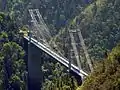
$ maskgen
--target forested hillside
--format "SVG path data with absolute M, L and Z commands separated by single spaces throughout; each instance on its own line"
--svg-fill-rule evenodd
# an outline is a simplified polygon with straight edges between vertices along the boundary
M 70 29 L 74 29 L 79 28 L 82 32 L 83 37 L 85 41 L 85 43 L 88 49 L 88 51 L 92 60 L 99 60 L 103 58 L 104 58 L 105 53 L 110 51 L 118 42 L 120 42 L 120 9 L 119 11 L 120 5 L 120 1 L 118 0 L 110 0 L 112 1 L 106 0 L 97 0 L 95 1 L 82 10 L 82 12 L 77 16 L 68 24 L 67 29 L 63 29 L 54 39 L 59 47 L 63 46 L 62 50 L 64 49 L 64 45 L 60 43 L 64 43 L 71 44 L 65 41 L 66 40 L 70 39 L 68 37 L 68 31 Z M 65 47 L 66 48 L 69 46 Z M 64 51 L 65 52 L 68 50 Z
M 81 30 L 83 34 L 83 36 L 85 40 L 85 42 L 88 48 L 88 50 L 90 54 L 93 59 L 93 60 L 103 58 L 105 52 L 111 50 L 120 40 L 120 9 L 120 1 L 118 0 L 96 0 L 95 2 L 91 4 L 82 11 L 80 15 L 75 18 L 76 19 L 76 23 L 73 23 L 73 25 L 78 25 L 78 26 Z
M 120 88 L 120 45 L 118 45 L 115 48 L 114 47 L 112 51 L 109 55 L 108 53 L 108 57 L 103 61 L 98 63 L 95 68 L 94 72 L 90 74 L 90 76 L 86 79 L 81 87 L 76 90 L 119 90 Z
M 64 0 L 66 1 L 62 0 L 49 0 L 51 1 L 47 0 L 8 0 L 10 1 L 4 0 L 0 0 L 0 8 L 1 6 L 0 10 L 4 12 L 9 13 L 12 17 L 13 15 L 14 20 L 16 20 L 18 25 L 21 26 L 25 25 L 29 25 L 31 22 L 31 18 L 28 12 L 28 9 L 33 9 L 38 8 L 40 10 L 40 14 L 41 13 L 43 18 L 50 29 L 52 29 L 51 33 L 54 35 L 58 33 L 61 28 L 66 26 L 71 20 L 83 10 L 85 6 L 88 6 L 86 5 L 90 3 L 94 0 Z
M 41 13 L 44 18 L 44 19 L 48 25 L 49 26 L 53 26 L 57 29 L 61 29 L 60 28 L 65 26 L 68 22 L 69 20 L 73 18 L 80 13 L 82 9 L 85 5 L 86 4 L 90 3 L 92 0 L 84 0 L 86 1 L 82 0 L 49 0 L 51 1 L 47 0 L 32 0 L 31 3 L 32 6 L 31 7 L 35 8 L 39 8 L 39 9 Z
M 27 78 L 27 61 L 23 59 L 26 53 L 23 49 L 23 34 L 28 35 L 28 31 L 30 30 L 32 26 L 31 22 L 31 18 L 28 11 L 30 9 L 39 9 L 42 16 L 49 29 L 52 36 L 51 40 L 48 43 L 55 48 L 55 52 L 60 52 L 69 59 L 72 55 L 71 53 L 72 49 L 71 44 L 69 32 L 70 29 L 75 29 L 79 28 L 81 31 L 89 54 L 93 64 L 97 62 L 99 64 L 95 65 L 95 69 L 93 73 L 86 79 L 82 86 L 77 90 L 119 90 L 120 86 L 120 73 L 119 69 L 120 65 L 119 66 L 120 52 L 120 45 L 113 49 L 112 48 L 116 46 L 120 41 L 120 0 L 0 0 L 0 90 L 26 90 L 28 81 Z M 74 76 L 72 76 L 68 73 L 66 68 L 62 67 L 60 63 L 53 63 L 49 60 L 42 65 L 43 75 L 44 73 L 43 81 L 41 89 L 44 90 L 74 90 L 78 87 L 78 83 Z M 86 68 L 86 63 L 84 54 L 80 44 L 81 43 L 77 43 L 79 50 L 81 56 L 83 57 L 81 61 L 83 67 Z M 58 45 L 54 47 L 54 41 Z M 25 33 L 21 33 L 20 31 L 25 31 Z M 112 50 L 110 54 L 108 53 Z M 102 59 L 105 58 L 105 60 Z
M 119 90 L 120 88 L 120 83 L 119 79 L 120 73 L 119 68 L 120 66 L 119 61 L 120 49 L 120 45 L 119 45 L 113 49 L 111 53 L 109 55 L 109 50 L 110 50 L 120 42 L 120 9 L 119 11 L 120 5 L 120 1 L 118 0 L 96 0 L 96 1 L 87 7 L 80 15 L 75 18 L 76 20 L 76 22 L 78 18 L 78 22 L 74 23 L 71 24 L 76 25 L 78 25 L 82 32 L 85 39 L 86 45 L 88 46 L 88 50 L 93 60 L 102 60 L 102 62 L 98 62 L 98 63 L 99 64 L 95 65 L 95 69 L 93 73 L 91 73 L 89 77 L 85 80 L 81 87 L 76 90 Z M 105 58 L 103 61 L 102 58 Z
M 77 12 L 72 13 L 75 15 L 70 15 L 70 13 L 74 11 L 76 7 L 81 8 L 82 4 L 79 6 L 79 1 L 74 2 L 72 1 L 74 3 L 73 7 L 71 7 L 72 3 L 70 1 L 66 2 L 67 5 L 68 3 L 73 10 L 74 7 L 74 10 L 68 11 L 70 9 L 64 5 L 63 5 L 64 1 L 55 2 L 55 1 L 54 0 L 50 2 L 48 1 L 37 1 L 12 0 L 8 0 L 10 1 L 5 0 L 1 0 L 0 3 L 1 4 L 0 9 L 2 12 L 0 15 L 0 27 L 1 25 L 0 32 L 0 57 L 1 66 L 0 64 L 1 71 L 0 82 L 0 89 L 3 90 L 11 89 L 18 90 L 26 90 L 27 82 L 27 68 L 25 60 L 23 60 L 24 56 L 26 54 L 22 47 L 22 46 L 24 43 L 22 42 L 23 34 L 20 33 L 20 30 L 25 30 L 27 31 L 26 25 L 29 25 L 30 21 L 31 21 L 30 16 L 28 12 L 28 9 L 31 8 L 39 8 L 40 11 L 48 25 L 49 27 L 49 24 L 53 25 L 52 29 L 55 26 L 56 29 L 60 29 L 61 27 L 65 26 L 65 23 L 64 22 L 71 18 L 75 17 L 76 14 L 77 16 Z M 43 90 L 56 89 L 76 89 L 77 87 L 77 82 L 74 77 L 69 76 L 69 75 L 66 69 L 64 69 L 60 64 L 58 70 L 56 67 L 58 66 L 58 62 L 57 64 L 54 64 L 49 62 L 45 62 L 45 65 L 44 64 L 43 67 L 46 71 L 45 67 L 46 63 L 48 65 L 50 65 L 51 69 L 50 68 L 48 69 L 47 67 L 47 71 L 48 75 L 44 74 L 44 79 L 43 86 L 40 88 L 43 88 Z M 53 24 L 53 20 L 57 21 L 55 23 L 57 24 Z M 35 1 L 39 6 L 39 7 L 36 6 Z M 58 10 L 59 8 L 56 6 L 58 6 L 62 9 Z M 49 19 L 45 19 L 46 16 Z M 66 19 L 65 17 L 64 15 L 66 15 Z M 60 30 L 57 31 L 55 34 Z M 47 8 L 44 7 L 48 6 L 47 7 Z M 63 15 L 60 14 L 64 13 L 63 14 Z M 60 78 L 60 79 L 57 78 L 61 77 Z M 53 3 L 54 1 L 54 4 L 51 3 Z M 68 10 L 63 10 L 66 9 Z M 53 73 L 48 73 L 51 72 Z
M 21 46 L 19 46 L 23 44 L 21 44 L 22 38 L 20 34 L 19 35 L 19 31 L 18 27 L 14 21 L 8 14 L 0 13 L 0 89 L 3 90 L 9 90 L 7 89 L 11 90 L 13 87 L 15 90 L 19 90 L 22 89 L 22 90 L 26 88 L 26 83 L 24 82 L 26 82 L 25 78 L 26 66 L 24 61 L 23 58 L 25 54 L 25 52 Z

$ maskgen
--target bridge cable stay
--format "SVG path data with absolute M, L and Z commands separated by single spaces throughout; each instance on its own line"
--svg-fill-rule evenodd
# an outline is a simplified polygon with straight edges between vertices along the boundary
M 36 35 L 37 33 L 37 40 L 40 41 L 40 38 L 43 38 L 43 36 L 41 32 L 37 32 L 40 31 L 38 29 L 40 28 L 37 27 L 37 23 L 38 24 L 34 14 L 33 12 L 35 12 L 31 9 L 29 9 L 29 12 L 31 16 L 32 20 L 31 22 L 33 22 L 33 26 L 34 25 L 36 29 L 34 29 L 35 31 L 33 32 L 35 33 L 31 32 L 32 33 Z
M 39 21 L 41 25 L 42 27 L 43 25 L 43 27 L 45 31 L 44 30 L 45 33 L 45 35 L 46 33 L 48 37 L 51 38 L 51 35 L 48 28 L 43 19 L 39 11 L 39 9 L 35 9 L 36 12 L 39 19 Z
M 89 55 L 86 47 L 84 41 L 82 34 L 80 29 L 77 29 L 78 35 L 81 42 L 81 45 L 84 51 L 85 56 L 87 60 L 87 62 L 89 66 L 91 73 L 93 70 L 92 63 Z
M 44 30 L 45 34 L 48 34 L 45 36 L 49 36 L 47 37 L 52 38 L 51 33 L 50 35 L 49 29 L 45 23 L 39 11 L 39 9 L 34 9 L 36 12 L 39 19 L 39 22 L 42 24 L 40 25 L 45 27 L 44 28 L 45 32 Z M 61 54 L 60 50 L 57 50 L 57 53 L 64 57 L 62 53 Z M 53 42 L 55 47 L 57 48 L 57 44 L 56 46 L 55 42 Z
M 36 10 L 32 9 L 29 9 L 29 12 L 31 16 L 32 20 L 33 23 L 36 29 L 36 33 L 35 30 L 33 34 L 36 34 L 38 36 L 36 37 L 40 43 L 42 41 L 44 45 L 50 46 L 49 45 L 46 40 L 45 38 L 45 34 L 42 32 L 45 32 L 41 29 L 39 24 L 37 20 L 36 19 L 34 12 Z
M 47 40 L 46 39 L 49 39 L 50 40 L 52 37 L 46 24 L 45 24 L 44 20 L 43 20 L 41 15 L 39 11 L 39 9 L 29 9 L 30 15 L 31 15 L 35 27 L 37 28 L 36 31 L 37 31 L 37 37 L 39 37 L 39 41 L 41 41 L 41 40 L 43 41 L 42 39 L 44 39 L 44 44 L 45 44 L 50 47 L 49 48 L 51 48 L 47 42 Z M 39 19 L 39 24 L 38 21 L 36 20 L 35 14 L 33 12 L 36 12 L 37 15 L 36 15 L 38 18 Z M 57 49 L 57 53 L 59 53 L 60 55 L 64 57 L 63 54 Z M 57 45 L 55 44 L 55 42 L 53 42 L 55 47 L 57 47 Z M 38 33 L 40 33 L 39 35 Z M 41 38 L 40 38 L 41 35 Z M 41 26 L 43 26 L 41 27 Z M 41 38 L 43 38 L 41 39 Z M 41 28 L 42 28 L 42 29 Z
M 40 26 L 44 26 L 44 30 L 46 30 L 43 32 L 47 32 L 44 34 L 48 34 L 45 36 L 49 36 L 47 37 L 52 38 L 48 28 L 43 19 L 39 11 L 39 9 L 35 9 L 36 12 L 40 22 L 42 25 Z M 57 52 L 62 56 L 64 55 L 58 50 Z M 54 45 L 57 49 L 57 46 L 54 41 Z
M 81 65 L 78 52 L 77 49 L 75 41 L 73 34 L 73 31 L 71 30 L 69 30 L 69 34 L 71 39 L 71 44 L 76 58 L 78 67 L 79 67 L 79 70 L 81 70 Z
M 70 51 L 69 56 L 70 54 L 69 59 L 69 73 L 71 69 L 71 67 L 73 56 L 73 50 L 71 48 Z
M 38 43 L 42 41 L 43 43 L 42 44 L 46 46 L 48 48 L 49 45 L 46 40 L 45 35 L 46 34 L 49 36 L 47 37 L 51 37 L 51 35 L 47 26 L 42 18 L 41 14 L 40 14 L 38 9 L 29 9 L 29 12 L 31 16 L 32 20 L 33 23 L 36 28 L 36 33 L 38 40 L 37 41 Z M 75 53 L 76 58 L 78 66 L 79 72 L 81 72 L 82 68 L 81 70 L 81 66 L 78 53 L 74 38 L 73 34 L 74 33 L 70 32 L 69 31 L 72 43 L 71 44 Z M 39 22 L 38 24 L 38 21 L 37 21 L 35 16 L 37 16 L 39 19 L 40 24 Z M 42 27 L 39 26 L 43 26 L 44 30 L 40 28 Z M 35 12 L 36 12 L 37 15 L 35 15 L 34 11 Z M 71 62 L 67 63 L 70 64 L 70 63 Z M 44 39 L 44 43 L 43 41 Z M 46 44 L 48 45 L 45 45 Z

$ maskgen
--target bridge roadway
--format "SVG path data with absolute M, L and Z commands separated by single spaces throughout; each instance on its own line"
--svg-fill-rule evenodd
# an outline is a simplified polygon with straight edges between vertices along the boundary
M 51 56 L 60 63 L 64 65 L 65 67 L 69 68 L 69 60 L 68 59 L 57 54 L 53 51 L 47 47 L 43 44 L 32 38 L 31 39 L 31 43 L 38 47 L 39 48 L 46 53 Z M 86 76 L 85 77 L 89 75 L 81 69 L 80 71 L 79 68 L 76 66 L 72 64 L 71 65 L 71 70 L 81 77 L 82 77 Z M 23 37 L 26 39 L 29 41 L 29 37 Z

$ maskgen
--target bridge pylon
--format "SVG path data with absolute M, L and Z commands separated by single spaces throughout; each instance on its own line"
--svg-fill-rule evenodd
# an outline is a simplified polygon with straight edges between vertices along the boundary
M 71 29 L 69 30 L 69 34 L 71 41 L 71 45 L 74 53 L 74 57 L 75 57 L 77 62 L 77 66 L 78 66 L 80 70 L 86 67 L 86 66 L 87 65 L 88 69 L 85 70 L 89 71 L 89 69 L 91 73 L 93 70 L 92 63 L 89 55 L 85 44 L 84 41 L 82 34 L 80 30 L 81 29 Z M 84 60 L 82 55 L 81 55 L 81 51 L 80 51 L 81 49 L 83 53 L 82 54 L 84 54 L 87 64 L 85 65 L 85 67 L 83 67 L 84 65 L 81 63 L 86 61 L 82 61 Z
M 29 12 L 32 20 L 30 21 L 32 22 L 34 27 L 32 31 L 31 29 L 32 34 L 34 37 L 33 38 L 37 39 L 37 41 L 41 42 L 45 45 L 49 46 L 48 42 L 51 38 L 51 35 L 48 28 L 43 19 L 39 11 L 39 9 L 29 9 Z

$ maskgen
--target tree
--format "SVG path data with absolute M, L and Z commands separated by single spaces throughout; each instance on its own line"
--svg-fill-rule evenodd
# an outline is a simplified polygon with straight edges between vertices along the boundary
M 19 34 L 19 30 L 13 19 L 8 15 L 3 13 L 0 13 L 0 88 L 1 90 L 6 89 L 6 90 L 11 88 L 15 89 L 17 84 L 17 87 L 18 85 L 17 90 L 21 89 L 19 88 L 25 89 L 25 83 L 24 79 L 25 75 L 24 75 L 26 66 L 23 59 L 25 53 L 22 47 L 18 44 L 16 43 L 20 43 L 21 39 Z
M 44 78 L 45 76 L 44 80 L 45 78 L 42 89 L 45 90 L 75 90 L 77 88 L 78 84 L 75 78 L 71 76 L 70 76 L 68 72 L 64 72 L 66 71 L 66 69 L 62 67 L 59 63 L 54 64 L 49 62 L 48 64 L 48 62 L 42 67 L 44 67 L 43 72 L 44 70 Z M 48 67 L 49 65 L 49 69 L 48 71 Z
M 92 72 L 90 76 L 88 76 L 88 77 L 84 82 L 82 86 L 76 90 L 119 90 L 120 88 L 120 45 L 119 45 L 117 46 L 116 46 L 108 56 L 103 62 L 97 64 L 95 69 L 93 73 Z
M 24 89 L 26 87 L 22 85 L 25 85 L 23 77 L 25 76 L 21 76 L 24 74 L 25 70 L 25 64 L 23 59 L 24 53 L 23 49 L 19 45 L 14 42 L 7 42 L 5 43 L 4 43 L 2 48 L 1 51 L 1 56 L 3 57 L 2 60 L 3 66 L 2 64 L 4 79 L 4 83 L 5 89 L 10 88 L 16 88 L 16 85 L 18 85 L 18 88 L 14 90 L 20 90 L 20 88 Z M 18 82 L 20 83 L 17 83 Z

